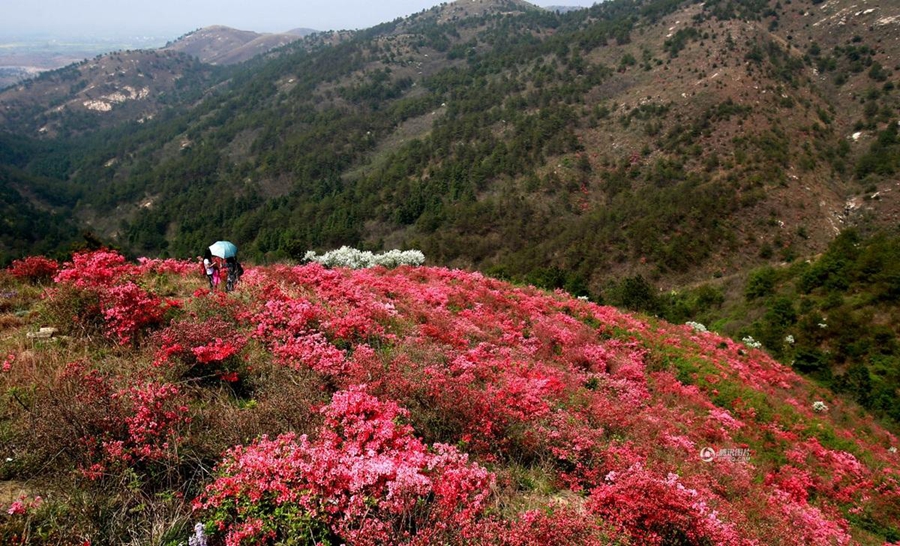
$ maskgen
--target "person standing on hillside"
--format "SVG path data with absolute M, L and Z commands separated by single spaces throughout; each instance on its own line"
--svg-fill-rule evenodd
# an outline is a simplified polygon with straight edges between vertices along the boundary
M 243 273 L 243 269 L 241 265 L 237 260 L 236 257 L 228 257 L 225 266 L 227 270 L 226 292 L 232 292 Z
M 207 256 L 203 258 L 197 256 L 198 261 L 200 261 L 202 267 L 205 275 L 207 276 L 210 291 L 214 289 L 214 285 L 219 284 L 216 282 L 218 279 L 216 274 L 217 272 L 215 266 L 211 259 L 211 256 Z

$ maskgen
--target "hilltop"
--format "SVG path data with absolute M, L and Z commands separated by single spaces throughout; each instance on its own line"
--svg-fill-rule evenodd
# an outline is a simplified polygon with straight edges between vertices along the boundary
M 311 29 L 299 28 L 283 33 L 256 33 L 218 25 L 202 28 L 187 34 L 158 49 L 126 50 L 97 55 L 90 59 L 71 63 L 60 69 L 30 73 L 31 78 L 26 80 L 14 74 L 16 84 L 0 94 L 0 126 L 6 130 L 41 137 L 69 137 L 133 122 L 144 123 L 166 110 L 190 108 L 225 77 L 211 67 L 238 64 L 313 34 Z
M 32 257 L 2 274 L 1 471 L 3 491 L 22 491 L 21 500 L 4 499 L 0 535 L 8 543 L 184 543 L 199 521 L 214 544 L 270 544 L 290 536 L 301 543 L 640 544 L 877 544 L 900 540 L 897 439 L 853 405 L 842 402 L 754 348 L 689 326 L 676 326 L 555 293 L 507 284 L 475 273 L 431 267 L 363 270 L 325 269 L 321 265 L 249 267 L 237 293 L 209 293 L 195 263 L 142 259 L 136 265 L 109 251 L 77 254 L 59 270 L 54 262 Z
M 258 33 L 250 31 L 243 31 L 220 25 L 216 25 L 199 29 L 184 36 L 163 48 L 164 51 L 173 51 L 182 52 L 197 58 L 204 63 L 224 65 L 241 63 L 268 51 L 285 45 L 314 33 L 314 30 L 299 28 L 283 33 Z

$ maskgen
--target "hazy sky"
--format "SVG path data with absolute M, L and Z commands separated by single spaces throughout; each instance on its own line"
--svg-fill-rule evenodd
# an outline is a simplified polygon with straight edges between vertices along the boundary
M 364 28 L 417 12 L 441 2 L 433 0 L 140 0 L 0 0 L 0 35 L 12 35 L 29 33 L 68 34 L 112 34 L 155 33 L 170 34 L 174 37 L 197 28 L 216 24 L 263 32 L 284 31 L 300 27 L 322 30 Z M 538 5 L 591 5 L 597 0 L 531 0 Z

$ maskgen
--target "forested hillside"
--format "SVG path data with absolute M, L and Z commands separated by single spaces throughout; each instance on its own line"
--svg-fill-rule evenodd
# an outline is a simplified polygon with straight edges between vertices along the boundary
M 887 38 L 897 25 L 881 11 L 855 16 L 862 30 L 832 24 L 840 3 L 775 5 L 758 2 L 703 3 L 651 0 L 614 2 L 558 16 L 521 2 L 454 3 L 357 33 L 296 43 L 231 74 L 209 95 L 202 79 L 186 82 L 185 101 L 148 122 L 101 130 L 97 146 L 85 147 L 61 138 L 58 173 L 73 198 L 67 203 L 82 222 L 125 249 L 166 255 L 190 255 L 214 234 L 226 234 L 257 260 L 298 257 L 307 250 L 340 246 L 418 246 L 438 263 L 473 266 L 505 275 L 559 276 L 571 289 L 597 293 L 610 276 L 638 271 L 670 283 L 674 280 L 737 271 L 764 260 L 790 258 L 821 250 L 840 228 L 860 216 L 886 221 L 896 206 L 889 191 L 859 209 L 848 205 L 848 199 L 890 189 L 891 174 L 896 170 L 896 75 L 888 60 L 897 44 Z M 63 122 L 64 134 L 80 128 Z

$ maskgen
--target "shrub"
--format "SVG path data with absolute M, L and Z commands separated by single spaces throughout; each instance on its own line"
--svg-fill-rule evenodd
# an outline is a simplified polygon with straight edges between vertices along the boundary
M 41 256 L 35 256 L 13 261 L 8 270 L 15 277 L 33 283 L 43 283 L 48 281 L 56 275 L 59 269 L 59 265 L 57 261 Z
M 154 360 L 154 366 L 171 369 L 175 378 L 206 378 L 214 376 L 224 380 L 237 380 L 237 376 L 240 371 L 240 360 L 238 356 L 246 344 L 246 338 L 235 332 L 235 326 L 221 317 L 214 317 L 201 321 L 187 317 L 174 322 L 164 329 L 153 334 L 150 344 L 158 348 Z
M 75 254 L 71 262 L 67 262 L 55 277 L 58 287 L 47 291 L 48 316 L 54 319 L 58 325 L 71 331 L 73 325 L 80 325 L 83 332 L 90 333 L 102 320 L 106 334 L 124 345 L 133 341 L 142 330 L 163 323 L 167 309 L 179 306 L 175 301 L 161 299 L 135 283 L 133 279 L 138 271 L 136 267 L 126 263 L 124 257 L 114 252 L 101 250 Z
M 37 392 L 35 414 L 37 424 L 32 439 L 47 456 L 67 455 L 86 478 L 99 480 L 128 468 L 148 472 L 147 478 L 177 462 L 178 447 L 181 442 L 180 426 L 189 422 L 188 409 L 182 402 L 179 388 L 170 384 L 139 380 L 117 385 L 113 379 L 79 361 L 69 364 L 54 382 Z
M 329 539 L 356 544 L 383 544 L 452 536 L 483 513 L 494 477 L 451 446 L 437 443 L 430 449 L 413 435 L 411 426 L 402 423 L 409 415 L 395 403 L 381 401 L 358 388 L 336 393 L 330 405 L 323 409 L 325 421 L 316 440 L 286 434 L 271 440 L 264 437 L 249 446 L 230 449 L 217 469 L 218 477 L 193 504 L 206 518 L 209 533 L 224 537 L 227 545 L 251 541 L 256 544 L 275 544 L 285 540 L 327 543 Z
M 770 267 L 765 267 L 752 271 L 747 282 L 747 286 L 745 290 L 745 296 L 748 301 L 767 296 L 774 292 L 775 284 L 775 270 Z
M 418 266 L 424 264 L 425 256 L 421 251 L 415 250 L 400 251 L 395 249 L 381 254 L 374 254 L 369 251 L 361 251 L 350 247 L 344 246 L 337 250 L 329 251 L 319 256 L 313 251 L 308 251 L 303 258 L 305 262 L 316 262 L 328 267 L 344 267 L 354 269 L 368 268 L 378 266 L 393 268 L 403 265 Z
M 719 520 L 716 511 L 701 500 L 703 496 L 696 490 L 684 486 L 677 475 L 671 473 L 665 478 L 658 477 L 644 468 L 639 462 L 622 472 L 610 472 L 605 483 L 591 492 L 589 504 L 591 510 L 624 529 L 640 544 L 656 545 L 669 544 L 739 544 L 740 540 L 736 530 L 730 525 Z

